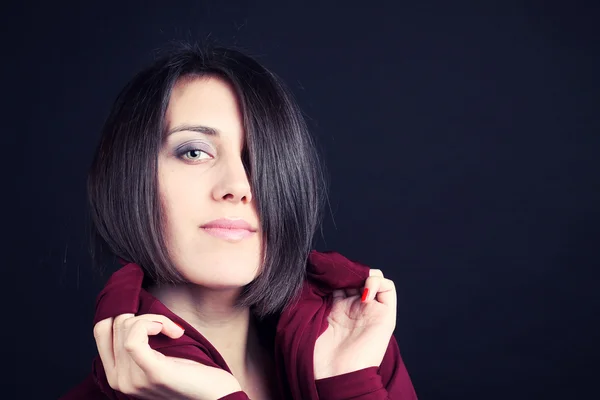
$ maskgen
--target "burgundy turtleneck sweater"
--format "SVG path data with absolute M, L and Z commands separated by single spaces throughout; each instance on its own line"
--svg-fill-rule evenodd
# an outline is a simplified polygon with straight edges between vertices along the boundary
M 362 287 L 369 274 L 369 267 L 352 261 L 335 252 L 319 252 L 312 250 L 307 261 L 307 276 L 301 292 L 300 301 L 284 310 L 277 318 L 266 319 L 259 329 L 264 339 L 271 343 L 277 372 L 278 399 L 307 400 L 415 400 L 417 397 L 399 351 L 396 339 L 392 336 L 381 365 L 315 381 L 313 366 L 313 350 L 317 339 L 328 327 L 327 317 L 332 304 L 332 293 L 334 289 L 355 288 Z M 142 314 L 162 314 L 185 328 L 184 336 L 174 340 L 162 334 L 148 337 L 150 347 L 168 356 L 185 358 L 231 372 L 216 348 L 200 333 L 180 317 L 171 311 L 142 287 L 144 272 L 138 264 L 128 263 L 114 273 L 98 296 L 96 303 L 96 312 L 93 323 L 125 313 Z M 85 399 L 90 400 L 121 400 L 134 398 L 110 388 L 99 355 L 92 362 L 92 370 L 86 379 L 63 396 L 61 400 Z M 227 395 L 218 400 L 249 400 L 248 396 L 242 391 Z

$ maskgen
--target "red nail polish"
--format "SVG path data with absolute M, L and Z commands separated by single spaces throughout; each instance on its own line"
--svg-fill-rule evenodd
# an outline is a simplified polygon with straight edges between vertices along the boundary
M 361 301 L 364 302 L 365 302 L 366 299 L 368 295 L 369 291 L 369 289 L 367 288 L 365 288 L 362 295 Z
M 185 330 L 182 326 L 174 322 L 175 326 L 176 325 L 183 330 Z

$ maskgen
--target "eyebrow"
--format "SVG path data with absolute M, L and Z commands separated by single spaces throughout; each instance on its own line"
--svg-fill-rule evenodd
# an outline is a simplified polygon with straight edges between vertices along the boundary
M 174 133 L 184 131 L 191 131 L 205 134 L 211 136 L 216 136 L 216 137 L 220 136 L 220 132 L 218 129 L 201 125 L 193 125 L 185 124 L 174 127 L 167 132 L 166 137 Z

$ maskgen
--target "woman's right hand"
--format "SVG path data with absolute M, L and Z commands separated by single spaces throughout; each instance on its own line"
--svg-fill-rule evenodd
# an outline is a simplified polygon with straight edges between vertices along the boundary
M 224 370 L 186 359 L 167 356 L 149 347 L 148 336 L 162 333 L 174 339 L 181 337 L 184 331 L 164 315 L 148 314 L 136 316 L 132 314 L 122 314 L 114 318 L 108 318 L 98 322 L 94 327 L 94 335 L 99 353 L 110 387 L 115 390 L 142 399 L 155 400 L 170 399 L 193 400 L 214 400 L 241 390 L 241 386 L 234 376 Z

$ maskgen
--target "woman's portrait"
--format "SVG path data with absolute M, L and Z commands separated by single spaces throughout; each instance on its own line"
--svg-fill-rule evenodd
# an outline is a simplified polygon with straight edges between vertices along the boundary
M 88 177 L 88 193 L 99 251 L 105 246 L 125 265 L 114 273 L 98 299 L 94 336 L 100 353 L 90 377 L 63 398 L 176 398 L 231 399 L 322 398 L 331 393 L 353 397 L 365 395 L 416 397 L 392 335 L 395 324 L 396 298 L 394 284 L 380 271 L 355 264 L 337 254 L 310 251 L 324 201 L 324 182 L 319 157 L 297 104 L 274 74 L 238 50 L 181 44 L 139 74 L 122 90 L 108 118 Z
M 6 318 L 23 329 L 5 331 L 9 366 L 3 398 L 81 400 L 357 400 L 593 398 L 590 370 L 598 329 L 589 322 L 599 305 L 595 292 L 600 194 L 596 178 L 599 121 L 595 116 L 598 58 L 594 56 L 592 12 L 574 3 L 566 13 L 550 5 L 505 7 L 437 2 L 430 7 L 402 3 L 351 5 L 250 2 L 185 1 L 170 3 L 125 2 L 100 4 L 15 6 L 9 14 L 11 61 L 6 63 L 6 137 L 9 142 L 9 228 L 12 239 L 6 262 L 12 314 Z

